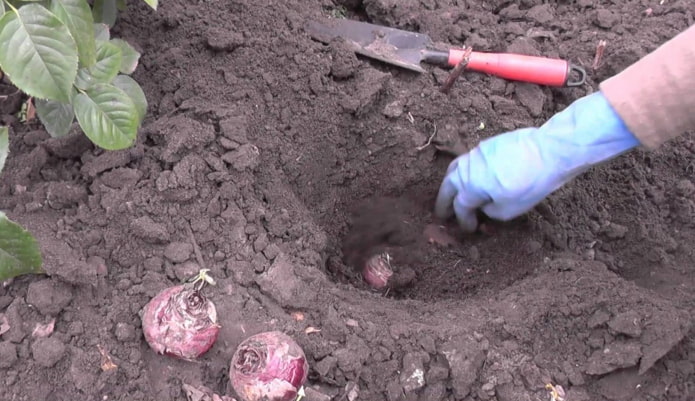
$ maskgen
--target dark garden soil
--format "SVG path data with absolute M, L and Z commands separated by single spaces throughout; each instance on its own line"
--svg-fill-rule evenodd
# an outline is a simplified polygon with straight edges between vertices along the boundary
M 580 176 L 523 217 L 508 223 L 487 222 L 483 233 L 463 236 L 451 223 L 441 230 L 430 214 L 438 186 L 451 157 L 424 146 L 431 135 L 470 143 L 511 129 L 537 125 L 694 22 L 695 4 L 689 0 L 521 0 L 350 0 L 336 1 L 166 0 L 156 12 L 133 0 L 112 31 L 136 46 L 144 55 L 134 76 L 144 88 L 151 107 L 135 148 L 110 153 L 95 149 L 81 133 L 58 139 L 49 138 L 36 121 L 22 125 L 15 116 L 23 100 L 11 95 L 0 103 L 2 119 L 11 125 L 11 153 L 0 183 L 0 209 L 33 232 L 41 244 L 48 275 L 19 277 L 0 287 L 0 312 L 10 329 L 0 336 L 0 399 L 9 401 L 200 400 L 192 387 L 235 398 L 227 378 L 231 354 L 244 338 L 260 331 L 280 330 L 296 338 L 310 362 L 307 401 L 487 400 L 510 401 L 549 400 L 546 384 L 562 385 L 568 401 L 695 400 L 695 342 L 692 325 L 695 300 L 695 141 L 687 134 L 654 152 L 638 150 Z M 551 88 L 512 82 L 470 72 L 459 78 L 448 95 L 438 91 L 450 71 L 428 67 L 428 74 L 418 74 L 355 56 L 344 43 L 316 43 L 302 29 L 310 18 L 344 16 L 429 33 L 435 41 L 490 51 L 507 51 L 566 58 L 588 69 L 587 85 L 575 89 Z M 203 268 L 208 267 L 218 282 L 206 292 L 217 306 L 222 326 L 219 341 L 199 362 L 185 362 L 155 354 L 144 342 L 138 312 L 158 292 Z M 400 286 L 381 293 L 367 288 L 354 264 L 388 245 Z M 608 43 L 597 69 L 591 67 L 599 39 Z M 34 329 L 56 319 L 49 337 L 33 336 Z

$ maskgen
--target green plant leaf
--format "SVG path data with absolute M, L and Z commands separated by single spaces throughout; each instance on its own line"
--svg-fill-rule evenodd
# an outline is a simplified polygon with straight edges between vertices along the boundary
M 69 101 L 71 87 L 77 73 L 78 61 L 77 46 L 67 27 L 52 13 L 39 4 L 28 4 L 15 11 L 6 12 L 0 19 L 0 67 L 7 75 L 15 86 L 27 94 L 36 98 Z
M 97 84 L 76 96 L 73 102 L 75 114 L 80 125 L 87 136 L 98 146 L 107 150 L 116 150 L 128 148 L 135 142 L 138 126 L 138 112 L 134 102 L 124 91 L 111 84 Z
M 147 112 L 148 104 L 145 93 L 137 82 L 131 77 L 127 75 L 118 75 L 113 81 L 113 85 L 124 91 L 131 99 L 134 103 L 138 114 L 138 126 L 141 124 L 145 117 Z
M 105 24 L 111 27 L 116 23 L 118 11 L 117 8 L 116 0 L 94 0 L 92 7 L 92 11 L 93 17 L 95 22 L 100 22 Z
M 122 63 L 122 53 L 119 47 L 109 42 L 101 41 L 97 41 L 97 47 L 96 62 L 91 68 L 79 68 L 75 82 L 75 86 L 81 89 L 87 89 L 97 83 L 110 83 L 118 73 Z
M 0 15 L 4 14 L 5 12 L 5 5 L 4 1 L 0 1 Z
M 94 37 L 93 25 L 94 23 L 90 7 L 86 0 L 51 0 L 51 10 L 68 28 L 76 42 L 78 51 L 79 60 L 84 67 L 90 67 L 96 63 L 96 45 Z
M 158 4 L 158 0 L 144 0 L 146 4 L 150 6 L 153 10 L 157 10 Z
M 10 4 L 16 8 L 18 8 L 24 5 L 32 3 L 40 3 L 42 4 L 50 0 L 8 0 L 9 5 Z
M 59 102 L 51 100 L 44 100 L 36 99 L 35 104 L 36 112 L 38 117 L 43 124 L 48 133 L 53 137 L 59 137 L 67 135 L 69 132 L 74 119 L 74 113 L 72 104 L 68 103 Z
M 9 153 L 9 128 L 5 126 L 0 127 L 0 173 L 4 166 L 7 157 Z
M 19 8 L 28 4 L 32 4 L 32 3 L 41 5 L 48 9 L 50 8 L 49 5 L 50 0 L 6 0 L 5 2 L 11 5 L 16 9 L 20 9 Z
M 44 273 L 42 265 L 42 255 L 37 241 L 31 234 L 16 223 L 7 218 L 6 214 L 0 211 L 0 282 L 10 278 L 25 274 L 39 274 Z
M 110 31 L 109 26 L 103 23 L 95 23 L 94 26 L 94 32 L 95 40 L 100 41 L 109 41 L 110 39 Z
M 124 74 L 132 74 L 138 66 L 139 59 L 141 55 L 138 51 L 127 42 L 121 39 L 114 38 L 110 40 L 111 43 L 117 46 L 121 49 L 122 55 L 122 59 L 120 68 L 120 72 Z

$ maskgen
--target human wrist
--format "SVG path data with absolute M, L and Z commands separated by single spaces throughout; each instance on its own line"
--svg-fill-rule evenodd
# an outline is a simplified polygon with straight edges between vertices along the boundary
M 610 103 L 603 92 L 598 91 L 577 100 L 568 107 L 569 114 L 562 121 L 563 123 L 570 122 L 566 119 L 573 119 L 574 121 L 570 125 L 576 133 L 572 140 L 576 145 L 589 147 L 606 142 L 615 142 L 624 141 L 624 146 L 637 146 L 639 142 L 620 116 Z
M 644 147 L 648 149 L 655 149 L 663 143 L 695 128 L 695 95 L 692 89 L 695 79 L 692 72 L 695 67 L 695 49 L 692 44 L 695 40 L 695 26 L 691 26 L 615 75 L 598 84 L 602 92 Z
M 539 133 L 535 136 L 535 140 L 545 161 L 552 166 L 556 174 L 563 176 L 571 176 L 586 170 L 592 166 L 609 160 L 639 145 L 639 142 L 607 100 L 602 92 L 594 92 L 575 101 L 565 109 L 554 116 L 539 128 Z

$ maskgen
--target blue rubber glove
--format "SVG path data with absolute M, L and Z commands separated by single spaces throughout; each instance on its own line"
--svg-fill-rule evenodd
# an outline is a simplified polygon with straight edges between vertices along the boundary
M 481 141 L 476 148 L 452 161 L 440 188 L 435 207 L 435 214 L 444 220 L 455 215 L 461 228 L 467 232 L 476 231 L 478 224 L 475 210 L 480 209 L 489 217 L 500 220 L 509 220 L 528 211 L 550 194 L 575 177 L 602 162 L 607 161 L 636 147 L 640 144 L 606 100 L 600 91 L 579 99 L 555 115 L 539 128 L 524 128 L 509 132 Z

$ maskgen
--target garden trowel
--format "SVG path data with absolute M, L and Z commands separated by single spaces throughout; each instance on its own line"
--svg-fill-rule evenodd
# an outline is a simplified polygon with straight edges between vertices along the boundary
M 456 67 L 466 55 L 466 49 L 451 48 L 443 50 L 435 49 L 429 35 L 346 19 L 327 19 L 323 22 L 311 21 L 306 25 L 306 31 L 316 40 L 327 43 L 337 38 L 341 38 L 354 48 L 356 53 L 410 70 L 422 73 L 426 70 L 421 66 L 422 62 L 443 67 Z M 506 79 L 557 87 L 572 87 L 584 84 L 586 76 L 585 70 L 564 60 L 511 53 L 494 53 L 472 51 L 468 57 L 467 70 L 485 73 Z M 573 71 L 578 77 L 572 78 Z

